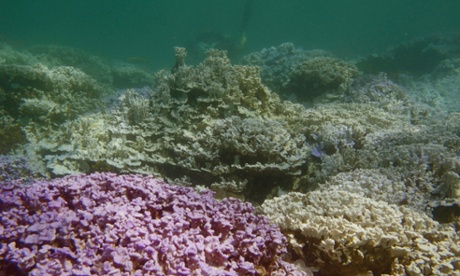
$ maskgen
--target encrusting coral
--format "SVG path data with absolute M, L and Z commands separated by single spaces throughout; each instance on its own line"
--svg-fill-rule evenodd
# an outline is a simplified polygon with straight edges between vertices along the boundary
M 38 181 L 30 185 L 19 185 L 14 182 L 0 184 L 0 270 L 8 275 L 101 275 L 306 275 L 280 258 L 286 250 L 286 240 L 277 227 L 269 223 L 265 217 L 254 214 L 253 206 L 235 199 L 225 199 L 219 202 L 214 199 L 211 191 L 196 192 L 190 188 L 169 185 L 152 177 L 143 177 L 139 175 L 92 174 L 70 176 L 50 181 Z
M 355 275 L 369 273 L 373 275 L 460 275 L 460 239 L 455 229 L 449 226 L 442 226 L 425 215 L 408 208 L 394 205 L 364 197 L 355 193 L 342 191 L 314 191 L 306 194 L 302 194 L 293 192 L 280 197 L 265 201 L 261 208 L 270 219 L 281 227 L 282 232 L 287 236 L 293 254 L 304 261 L 306 265 L 317 269 L 320 275 Z

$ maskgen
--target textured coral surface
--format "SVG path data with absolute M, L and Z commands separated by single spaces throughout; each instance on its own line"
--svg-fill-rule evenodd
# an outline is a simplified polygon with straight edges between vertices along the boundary
M 78 175 L 48 181 L 40 181 L 28 186 L 3 183 L 0 187 L 0 261 L 1 275 L 21 275 L 25 273 L 33 275 L 224 275 L 301 275 L 293 267 L 280 259 L 282 253 L 286 251 L 286 240 L 277 227 L 270 224 L 266 218 L 254 214 L 252 205 L 233 199 L 227 199 L 217 202 L 209 191 L 198 193 L 190 188 L 171 186 L 153 178 L 136 175 L 93 174 L 88 176 Z
M 354 193 L 342 191 L 315 191 L 306 194 L 292 193 L 267 201 L 262 206 L 263 211 L 269 216 L 272 221 L 277 223 L 288 237 L 290 247 L 297 256 L 306 262 L 308 266 L 316 267 L 321 275 L 357 275 L 361 273 L 400 275 L 460 275 L 460 238 L 453 227 L 443 227 L 425 215 L 408 208 L 394 205 L 364 197 Z

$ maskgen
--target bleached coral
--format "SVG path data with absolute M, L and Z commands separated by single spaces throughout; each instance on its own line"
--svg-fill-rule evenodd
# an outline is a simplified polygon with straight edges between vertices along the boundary
M 156 86 L 148 93 L 138 93 L 139 90 L 130 89 L 120 96 L 120 103 L 110 110 L 103 113 L 86 115 L 61 125 L 60 130 L 49 136 L 31 128 L 26 131 L 30 141 L 35 141 L 33 147 L 40 155 L 44 154 L 44 160 L 49 169 L 58 175 L 68 173 L 93 171 L 99 169 L 126 172 L 161 174 L 171 180 L 185 176 L 189 177 L 191 183 L 197 182 L 215 187 L 228 186 L 226 190 L 253 197 L 257 195 L 260 202 L 276 185 L 289 187 L 305 166 L 309 151 L 304 135 L 288 126 L 285 118 L 294 116 L 301 108 L 290 103 L 284 103 L 261 84 L 257 67 L 232 66 L 223 51 L 209 51 L 207 60 L 195 67 L 182 64 L 172 73 L 164 71 L 158 73 Z M 242 190 L 243 183 L 250 183 Z
M 2 43 L 0 47 L 0 85 L 0 109 L 7 115 L 12 116 L 18 125 L 26 128 L 33 127 L 31 123 L 38 123 L 41 128 L 49 127 L 53 128 L 57 127 L 65 121 L 74 118 L 84 113 L 100 110 L 104 104 L 100 102 L 100 98 L 106 96 L 113 86 L 144 86 L 153 82 L 153 74 L 144 69 L 132 65 L 128 66 L 122 63 L 114 64 L 74 48 L 55 46 L 34 46 L 25 51 L 20 51 Z
M 305 194 L 291 193 L 274 199 L 268 200 L 262 205 L 263 212 L 268 215 L 271 220 L 281 226 L 283 232 L 287 235 L 293 252 L 310 266 L 318 268 L 321 275 L 356 275 L 360 273 L 403 275 L 460 275 L 460 238 L 454 229 L 448 226 L 443 227 L 425 215 L 404 207 L 400 207 L 381 201 L 377 201 L 354 193 L 342 191 L 316 191 Z
M 258 67 L 232 65 L 223 51 L 210 50 L 206 59 L 198 66 L 188 66 L 183 61 L 171 72 L 162 70 L 156 74 L 156 82 L 153 88 L 124 90 L 113 109 L 81 117 L 61 125 L 59 131 L 47 133 L 31 126 L 25 130 L 32 149 L 55 174 L 97 171 L 134 172 L 161 175 L 172 181 L 186 177 L 188 185 L 199 183 L 233 194 L 237 193 L 260 202 L 268 197 L 291 190 L 309 191 L 340 173 L 347 173 L 359 170 L 379 170 L 383 177 L 398 176 L 407 189 L 417 193 L 405 198 L 424 199 L 416 208 L 424 209 L 428 194 L 439 186 L 443 175 L 449 171 L 460 173 L 445 166 L 456 154 L 459 129 L 458 114 L 454 113 L 448 115 L 427 109 L 409 96 L 409 91 L 389 80 L 385 75 L 362 77 L 335 101 L 309 108 L 281 100 L 261 83 Z
M 451 171 L 449 171 L 443 175 L 441 179 L 441 183 L 438 188 L 431 193 L 435 194 L 439 194 L 444 198 L 451 198 L 460 199 L 460 179 L 459 174 Z
M 340 191 L 356 193 L 364 197 L 379 201 L 384 201 L 391 204 L 403 205 L 407 205 L 421 209 L 425 207 L 426 202 L 424 202 L 421 191 L 415 191 L 416 187 L 407 186 L 401 179 L 401 175 L 397 175 L 389 176 L 376 169 L 359 169 L 352 171 L 339 173 L 333 176 L 324 184 L 320 185 L 320 190 L 325 191 Z
M 262 120 L 254 118 L 248 118 L 244 119 L 234 116 L 226 119 L 216 120 L 201 133 L 191 139 L 188 145 L 193 146 L 198 146 L 208 157 L 207 162 L 211 162 L 221 168 L 212 168 L 226 173 L 259 164 L 262 171 L 264 166 L 269 167 L 275 167 L 279 166 L 279 170 L 294 170 L 300 167 L 304 161 L 309 150 L 305 145 L 305 140 L 303 136 L 289 133 L 281 122 L 270 120 Z M 185 146 L 182 147 L 186 156 L 194 156 L 192 147 L 185 151 Z M 181 158 L 180 148 L 177 152 L 179 158 Z M 198 155 L 196 159 L 201 159 Z

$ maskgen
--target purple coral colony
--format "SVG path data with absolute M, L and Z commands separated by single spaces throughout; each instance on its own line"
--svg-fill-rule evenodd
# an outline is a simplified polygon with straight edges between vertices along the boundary
M 96 173 L 89 175 L 77 175 L 46 181 L 39 181 L 23 187 L 13 182 L 1 186 L 0 205 L 2 211 L 0 231 L 1 237 L 1 263 L 6 275 L 18 275 L 25 272 L 35 275 L 252 275 L 260 274 L 283 275 L 294 273 L 294 268 L 279 257 L 286 252 L 286 240 L 277 227 L 269 223 L 266 218 L 253 213 L 254 207 L 237 199 L 225 199 L 219 202 L 214 199 L 211 191 L 197 193 L 191 188 L 168 185 L 154 178 L 137 175 L 118 176 L 110 173 Z
M 161 70 L 155 74 L 133 64 L 113 63 L 69 47 L 41 46 L 22 51 L 0 43 L 0 275 L 389 275 L 460 275 L 460 210 L 460 97 L 460 39 L 447 37 L 428 37 L 396 46 L 378 58 L 374 56 L 352 62 L 339 59 L 326 51 L 298 49 L 291 42 L 252 53 L 242 58 L 239 65 L 233 65 L 224 50 L 209 49 L 203 61 L 195 66 L 186 65 L 187 49 L 176 48 L 176 64 L 172 70 Z M 426 59 L 434 66 L 429 68 L 417 66 Z M 405 68 L 403 73 L 388 68 Z

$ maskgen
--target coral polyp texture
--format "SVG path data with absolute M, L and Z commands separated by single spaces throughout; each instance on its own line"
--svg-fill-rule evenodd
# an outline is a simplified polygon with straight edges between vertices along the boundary
M 279 225 L 288 238 L 293 254 L 304 260 L 306 264 L 317 269 L 321 275 L 460 275 L 460 238 L 453 227 L 446 225 L 442 226 L 427 216 L 411 209 L 394 205 L 364 197 L 354 193 L 342 191 L 314 191 L 306 194 L 291 193 L 265 202 L 262 206 L 263 211 L 269 216 L 271 220 Z
M 196 192 L 190 188 L 169 185 L 151 177 L 99 173 L 90 175 L 75 175 L 49 181 L 38 181 L 28 186 L 3 183 L 0 187 L 0 269 L 4 275 L 111 275 L 304 275 L 280 258 L 286 250 L 286 239 L 280 232 L 278 227 L 270 224 L 266 218 L 255 214 L 252 206 L 235 199 L 225 199 L 219 202 L 213 198 L 213 193 L 209 191 Z

